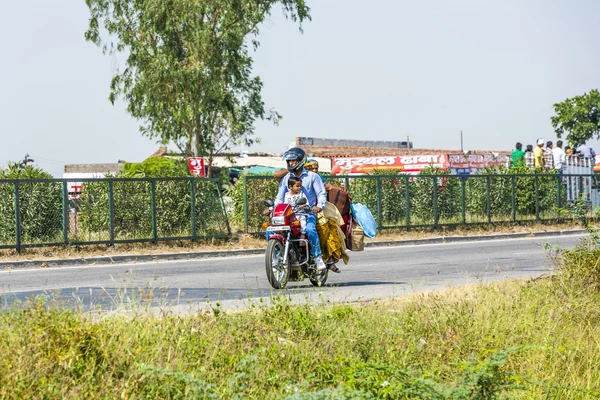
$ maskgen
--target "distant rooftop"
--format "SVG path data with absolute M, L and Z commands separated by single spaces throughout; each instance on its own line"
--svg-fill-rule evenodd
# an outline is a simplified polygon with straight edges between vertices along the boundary
M 412 148 L 413 146 L 412 142 L 404 141 L 381 141 L 361 140 L 339 139 L 313 138 L 307 137 L 296 137 L 296 143 L 299 147 L 310 146 L 346 147 L 379 148 L 392 148 L 401 149 Z
M 459 149 L 430 149 L 414 148 L 412 142 L 410 142 L 410 147 L 399 145 L 406 142 L 376 141 L 368 141 L 337 139 L 322 139 L 318 138 L 296 137 L 295 144 L 305 150 L 309 156 L 329 158 L 362 157 L 391 156 L 418 155 L 443 154 L 459 154 L 464 153 Z M 504 155 L 510 154 L 510 151 L 504 150 L 494 150 L 490 149 L 484 150 L 468 149 L 471 154 L 487 154 L 492 152 Z
M 123 168 L 124 162 L 120 163 L 115 163 L 93 164 L 69 164 L 64 166 L 64 173 L 117 173 Z

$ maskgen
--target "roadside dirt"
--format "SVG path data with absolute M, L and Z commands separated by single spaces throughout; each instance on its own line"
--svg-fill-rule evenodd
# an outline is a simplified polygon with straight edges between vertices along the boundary
M 97 256 L 105 256 L 125 254 L 153 254 L 200 251 L 246 249 L 257 249 L 265 247 L 265 237 L 241 234 L 228 239 L 210 240 L 196 242 L 186 241 L 160 242 L 156 244 L 149 243 L 127 244 L 118 244 L 113 248 L 103 245 L 33 248 L 23 249 L 20 254 L 14 249 L 0 250 L 0 261 L 42 260 L 64 258 L 81 258 Z M 527 233 L 560 231 L 576 229 L 581 229 L 581 226 L 575 223 L 547 224 L 531 223 L 533 224 L 497 225 L 488 225 L 465 227 L 430 229 L 414 229 L 410 231 L 396 231 L 386 230 L 379 233 L 375 239 L 365 239 L 366 242 L 411 240 L 445 236 L 474 236 L 504 233 Z

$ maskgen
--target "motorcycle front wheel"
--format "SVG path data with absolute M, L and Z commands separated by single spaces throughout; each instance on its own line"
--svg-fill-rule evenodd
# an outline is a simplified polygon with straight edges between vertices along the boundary
M 285 247 L 281 241 L 274 239 L 270 239 L 266 250 L 265 259 L 266 274 L 269 282 L 274 289 L 284 289 L 290 277 L 290 270 L 289 266 L 283 263 Z

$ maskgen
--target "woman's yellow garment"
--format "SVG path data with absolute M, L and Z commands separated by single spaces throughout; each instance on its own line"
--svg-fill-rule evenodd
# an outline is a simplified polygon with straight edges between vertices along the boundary
M 341 259 L 347 264 L 349 260 L 345 243 L 345 236 L 340 227 L 344 224 L 343 218 L 334 204 L 327 202 L 324 210 L 317 214 L 317 230 L 320 240 L 323 259 L 327 262 L 331 257 L 336 262 Z

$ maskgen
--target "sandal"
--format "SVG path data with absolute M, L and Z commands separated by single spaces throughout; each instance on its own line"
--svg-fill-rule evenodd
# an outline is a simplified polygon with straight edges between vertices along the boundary
M 331 264 L 326 267 L 331 271 L 336 273 L 340 273 L 342 272 L 335 264 Z

